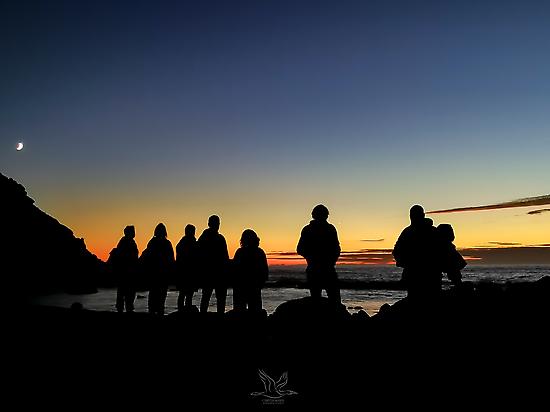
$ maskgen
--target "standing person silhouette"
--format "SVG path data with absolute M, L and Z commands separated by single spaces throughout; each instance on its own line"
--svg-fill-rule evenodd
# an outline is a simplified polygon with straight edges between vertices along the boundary
M 217 313 L 223 314 L 225 310 L 227 291 L 227 273 L 229 261 L 229 256 L 225 238 L 219 233 L 220 223 L 220 217 L 213 215 L 208 218 L 208 228 L 204 230 L 198 240 L 199 251 L 204 267 L 204 274 L 201 280 L 202 288 L 202 293 L 200 305 L 200 313 L 207 313 L 210 300 L 213 290 L 215 290 L 217 303 Z
M 178 311 L 191 308 L 193 295 L 196 287 L 196 274 L 198 259 L 198 245 L 195 236 L 196 229 L 194 225 L 188 224 L 185 228 L 185 234 L 178 243 L 176 247 L 176 286 L 179 291 L 178 300 Z
M 393 250 L 393 255 L 397 266 L 403 268 L 402 279 L 407 288 L 408 296 L 413 300 L 430 300 L 438 297 L 441 290 L 441 281 L 442 277 L 439 260 L 439 251 L 437 231 L 432 222 L 426 219 L 423 207 L 419 205 L 413 205 L 410 210 L 410 225 L 404 229 L 398 238 Z
M 150 314 L 163 315 L 165 310 L 165 304 L 169 282 L 173 271 L 175 261 L 173 247 L 171 243 L 167 238 L 167 231 L 164 223 L 159 223 L 154 230 L 154 236 L 148 243 L 146 248 L 143 252 L 141 257 L 149 282 L 148 310 Z
M 307 262 L 307 281 L 310 291 L 311 297 L 315 299 L 319 299 L 322 293 L 322 289 L 325 289 L 329 300 L 333 303 L 339 304 L 341 301 L 338 279 L 335 267 L 341 251 L 336 228 L 331 224 L 327 222 L 329 211 L 324 205 L 316 205 L 312 211 L 312 219 L 309 224 L 303 228 L 301 234 L 297 247 L 297 253 L 305 258 Z
M 137 245 L 135 241 L 135 230 L 134 226 L 126 226 L 124 229 L 124 235 L 120 240 L 117 245 L 110 253 L 108 263 L 112 265 L 114 271 L 117 278 L 117 291 L 116 306 L 117 312 L 124 312 L 124 308 L 128 312 L 133 312 L 136 293 L 135 282 L 139 253 Z
M 238 311 L 243 311 L 247 309 L 251 312 L 260 312 L 262 308 L 262 303 L 261 290 L 268 277 L 268 265 L 265 252 L 259 247 L 260 239 L 254 231 L 250 229 L 246 229 L 242 234 L 240 242 L 241 247 L 236 252 L 233 261 L 233 267 L 235 275 L 234 280 L 234 309 Z

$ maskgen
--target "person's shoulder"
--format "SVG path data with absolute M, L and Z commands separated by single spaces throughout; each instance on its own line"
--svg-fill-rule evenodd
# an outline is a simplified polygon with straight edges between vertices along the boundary
M 402 230 L 401 235 L 407 235 L 415 231 L 415 228 L 411 225 L 409 225 Z

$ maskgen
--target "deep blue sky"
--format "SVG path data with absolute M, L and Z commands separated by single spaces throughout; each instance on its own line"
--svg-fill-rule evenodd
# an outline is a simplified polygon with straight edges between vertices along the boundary
M 403 225 L 409 205 L 418 201 L 433 209 L 487 203 L 548 193 L 550 138 L 550 9 L 549 2 L 415 1 L 300 2 L 296 1 L 230 1 L 162 2 L 60 1 L 40 2 L 3 2 L 0 11 L 0 160 L 2 172 L 22 181 L 45 209 L 60 218 L 93 243 L 103 236 L 97 228 L 101 220 L 110 238 L 130 219 L 141 222 L 148 229 L 160 218 L 182 227 L 189 220 L 202 227 L 208 213 L 217 212 L 232 219 L 226 228 L 236 234 L 251 224 L 273 234 L 273 245 L 292 244 L 295 228 L 307 220 L 311 205 L 326 202 L 350 242 L 367 237 L 392 237 Z M 27 146 L 18 154 L 12 147 L 21 139 Z

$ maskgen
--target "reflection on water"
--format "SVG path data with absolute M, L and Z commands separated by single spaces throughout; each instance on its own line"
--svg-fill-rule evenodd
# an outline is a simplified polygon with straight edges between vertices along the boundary
M 463 281 L 480 282 L 489 281 L 504 284 L 508 282 L 527 281 L 532 282 L 550 274 L 550 266 L 484 266 L 468 265 L 463 272 Z M 351 313 L 362 309 L 371 315 L 375 314 L 384 303 L 392 304 L 406 295 L 405 291 L 393 290 L 373 290 L 366 287 L 352 289 L 342 289 L 341 294 L 343 303 Z M 116 289 L 101 289 L 97 294 L 87 295 L 72 295 L 60 294 L 47 296 L 36 299 L 35 303 L 54 306 L 69 307 L 75 302 L 79 302 L 87 309 L 106 311 L 115 311 Z M 397 282 L 401 276 L 401 269 L 394 266 L 378 266 L 364 265 L 345 266 L 337 266 L 338 275 L 341 280 L 354 282 L 359 285 L 364 282 L 380 281 L 381 282 Z M 305 297 L 309 295 L 308 289 L 289 287 L 268 287 L 262 290 L 263 304 L 268 313 L 272 313 L 280 304 L 289 300 Z M 286 278 L 303 284 L 305 280 L 305 267 L 270 267 L 270 282 L 276 282 Z M 168 292 L 166 307 L 167 314 L 175 310 L 177 306 L 177 292 L 173 290 Z M 135 304 L 136 311 L 145 312 L 147 308 L 147 292 L 140 292 Z M 227 310 L 232 309 L 232 290 L 228 289 Z M 193 297 L 193 304 L 198 307 L 201 295 L 200 291 Z M 210 304 L 210 311 L 215 311 L 216 300 L 213 294 Z M 449 288 L 449 281 L 444 278 L 444 288 Z
M 116 289 L 100 289 L 98 293 L 85 295 L 54 294 L 37 298 L 32 303 L 51 306 L 70 307 L 75 301 L 80 303 L 87 309 L 105 311 L 115 311 Z M 352 313 L 362 309 L 371 315 L 377 313 L 381 305 L 385 303 L 391 304 L 405 296 L 405 292 L 401 291 L 377 290 L 341 290 L 342 302 Z M 309 296 L 309 291 L 305 289 L 283 288 L 265 288 L 262 292 L 263 306 L 269 313 L 273 313 L 277 306 L 289 300 L 296 299 Z M 178 291 L 170 290 L 167 295 L 166 306 L 166 314 L 177 310 L 177 301 Z M 138 292 L 135 304 L 135 311 L 142 312 L 147 312 L 147 292 Z M 233 301 L 232 289 L 228 289 L 228 293 L 226 310 L 232 309 Z M 193 296 L 193 305 L 199 306 L 201 295 L 200 291 Z M 216 311 L 216 300 L 214 294 L 210 302 L 210 311 Z

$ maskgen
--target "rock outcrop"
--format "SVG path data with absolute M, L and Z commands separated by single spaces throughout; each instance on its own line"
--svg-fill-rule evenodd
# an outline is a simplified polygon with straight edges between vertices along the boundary
M 71 230 L 38 208 L 27 194 L 25 188 L 14 180 L 0 174 L 0 188 L 1 198 L 0 215 L 2 231 L 2 246 L 0 250 L 0 265 L 4 280 L 16 294 L 29 295 L 59 291 L 74 293 L 86 293 L 95 291 L 96 284 L 103 269 L 103 262 L 87 250 L 84 239 L 75 237 Z

